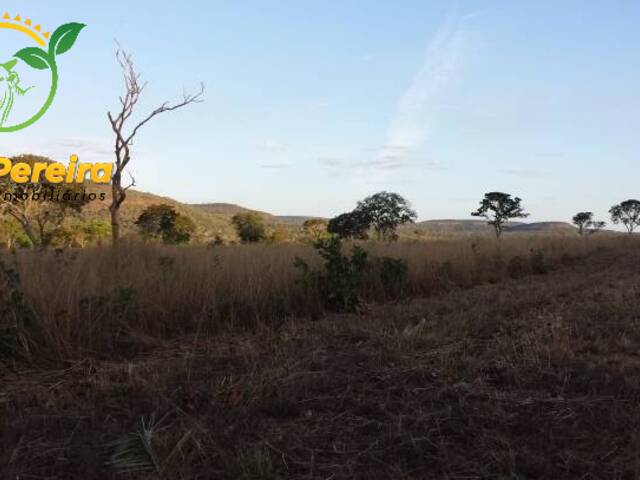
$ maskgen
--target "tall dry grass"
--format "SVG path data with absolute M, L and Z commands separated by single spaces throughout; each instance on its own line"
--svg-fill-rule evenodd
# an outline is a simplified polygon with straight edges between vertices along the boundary
M 63 359 L 89 355 L 106 356 L 133 350 L 183 334 L 212 335 L 221 329 L 260 324 L 278 324 L 290 316 L 321 314 L 322 306 L 318 292 L 299 283 L 300 273 L 293 265 L 296 256 L 305 259 L 311 266 L 321 267 L 320 259 L 311 246 L 299 244 L 204 247 L 175 247 L 130 243 L 117 250 L 102 248 L 56 252 L 21 251 L 2 254 L 2 262 L 19 273 L 20 281 L 16 289 L 24 296 L 24 302 L 32 314 L 23 321 L 14 319 L 25 341 L 20 347 L 21 354 Z M 424 242 L 372 243 L 363 244 L 371 256 L 387 256 L 405 260 L 409 267 L 407 281 L 402 290 L 404 296 L 429 295 L 443 290 L 502 280 L 545 270 L 581 258 L 598 249 L 628 248 L 636 239 L 610 236 L 583 238 L 521 236 L 504 238 L 500 241 L 488 238 L 463 238 Z M 373 302 L 390 298 L 380 279 L 371 274 L 362 290 L 363 299 Z

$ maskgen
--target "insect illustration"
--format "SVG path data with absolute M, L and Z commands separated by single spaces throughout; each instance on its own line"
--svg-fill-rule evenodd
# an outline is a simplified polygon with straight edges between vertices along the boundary
M 0 64 L 0 127 L 2 127 L 8 119 L 15 100 L 16 95 L 19 96 L 25 95 L 32 87 L 24 89 L 20 86 L 20 79 L 18 73 L 13 70 L 17 63 L 16 58 L 6 63 Z

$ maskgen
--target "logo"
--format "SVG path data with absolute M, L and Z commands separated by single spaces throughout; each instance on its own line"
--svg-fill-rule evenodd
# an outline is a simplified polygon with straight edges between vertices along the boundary
M 16 44 L 27 45 L 16 51 L 11 58 L 1 58 L 6 52 L 0 51 L 0 132 L 14 132 L 27 128 L 39 120 L 49 110 L 54 100 L 59 82 L 58 67 L 58 57 L 72 49 L 81 31 L 86 25 L 78 23 L 67 23 L 56 29 L 53 33 L 43 31 L 42 26 L 29 19 L 23 20 L 19 14 L 13 18 L 6 12 L 0 20 L 0 44 L 5 48 Z M 38 83 L 35 85 L 25 84 L 26 79 Z M 11 34 L 11 39 L 4 36 Z

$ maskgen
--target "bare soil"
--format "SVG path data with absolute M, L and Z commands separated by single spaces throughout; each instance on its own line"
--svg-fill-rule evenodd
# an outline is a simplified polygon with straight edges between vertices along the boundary
M 150 344 L 145 354 L 121 360 L 85 360 L 54 370 L 16 364 L 0 365 L 0 477 L 10 479 L 309 479 L 635 479 L 640 477 L 640 250 L 600 251 L 544 274 L 450 291 L 427 298 L 367 307 L 357 314 L 330 315 L 318 320 L 291 319 L 278 326 L 243 333 L 233 332 L 206 339 L 193 335 L 170 341 L 139 338 Z

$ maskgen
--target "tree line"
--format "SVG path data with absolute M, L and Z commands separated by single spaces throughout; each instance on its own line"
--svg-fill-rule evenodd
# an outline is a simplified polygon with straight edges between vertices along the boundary
M 7 247 L 78 247 L 105 242 L 112 234 L 112 225 L 108 221 L 97 219 L 82 221 L 79 215 L 87 204 L 86 200 L 65 202 L 46 200 L 34 200 L 32 196 L 22 196 L 25 185 L 13 183 L 5 179 L 0 181 L 0 242 Z M 316 240 L 327 233 L 343 239 L 366 240 L 372 237 L 380 241 L 395 241 L 398 237 L 398 226 L 415 222 L 417 215 L 407 200 L 397 193 L 381 191 L 358 202 L 354 209 L 330 219 L 310 218 L 302 226 L 303 237 Z M 147 240 L 158 240 L 168 244 L 183 244 L 192 241 L 198 229 L 193 220 L 166 203 L 146 207 L 134 223 L 141 237 Z M 522 204 L 522 199 L 503 192 L 488 192 L 481 200 L 479 206 L 471 215 L 484 218 L 494 230 L 496 237 L 500 238 L 511 220 L 529 217 Z M 232 216 L 231 223 L 242 243 L 270 242 L 279 243 L 287 240 L 290 234 L 285 227 L 269 224 L 259 212 L 247 211 Z M 640 200 L 629 199 L 612 206 L 609 211 L 612 224 L 622 224 L 630 235 L 640 226 Z M 607 224 L 595 218 L 593 212 L 583 211 L 573 216 L 572 221 L 580 235 L 591 235 L 603 229 Z M 44 161 L 43 157 L 26 155 L 16 158 L 23 162 Z M 35 187 L 43 191 L 62 187 L 44 182 Z M 81 184 L 73 187 L 84 193 L 86 186 Z M 217 236 L 213 243 L 225 243 L 224 239 Z

